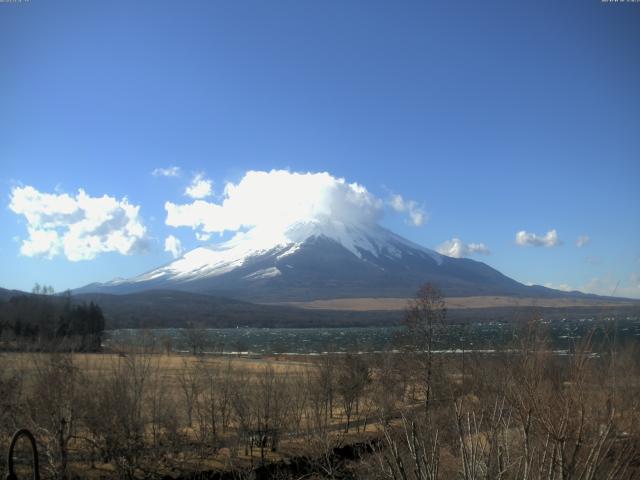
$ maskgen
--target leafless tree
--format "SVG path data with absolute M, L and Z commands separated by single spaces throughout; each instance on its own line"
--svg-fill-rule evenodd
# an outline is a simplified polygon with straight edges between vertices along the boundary
M 207 342 L 208 332 L 204 326 L 193 322 L 188 322 L 185 328 L 180 330 L 182 339 L 194 356 L 204 353 L 202 352 Z
M 23 381 L 20 369 L 7 355 L 0 354 L 0 451 L 7 451 L 9 444 L 9 440 L 13 432 L 19 428 L 19 419 L 22 415 L 21 407 L 23 394 Z M 0 478 L 4 477 L 5 459 L 5 455 L 0 455 Z
M 335 372 L 336 356 L 331 353 L 326 353 L 328 354 L 321 355 L 316 364 L 317 374 L 315 377 L 317 384 L 318 392 L 322 395 L 324 402 L 324 407 L 323 409 L 326 422 L 333 418 L 333 413 L 335 389 L 335 381 L 336 383 Z
M 337 381 L 337 388 L 342 401 L 343 410 L 346 417 L 345 432 L 349 432 L 350 424 L 354 410 L 357 416 L 360 400 L 363 395 L 365 390 L 371 379 L 371 373 L 369 367 L 363 358 L 359 355 L 345 354 L 337 366 L 338 370 Z
M 434 389 L 434 344 L 436 340 L 436 336 L 446 317 L 445 301 L 439 289 L 432 284 L 428 283 L 420 287 L 415 298 L 409 301 L 404 322 L 408 332 L 407 337 L 419 363 L 421 374 L 421 382 L 423 389 L 425 412 L 428 412 Z
M 120 357 L 112 364 L 111 369 L 87 382 L 85 401 L 88 409 L 85 419 L 85 426 L 95 446 L 102 455 L 103 459 L 112 463 L 121 478 L 133 479 L 138 471 L 154 466 L 145 464 L 145 451 L 146 447 L 145 436 L 146 428 L 149 422 L 147 394 L 158 367 L 154 355 L 131 353 Z
M 196 366 L 200 386 L 198 398 L 195 405 L 196 409 L 201 440 L 205 442 L 210 449 L 216 450 L 220 437 L 226 433 L 228 429 L 232 410 L 232 391 L 234 383 L 234 371 L 230 360 L 222 365 L 217 362 L 208 362 L 200 360 Z
M 256 390 L 252 400 L 255 423 L 253 433 L 257 438 L 260 447 L 261 463 L 265 462 L 265 450 L 269 444 L 272 451 L 276 451 L 281 436 L 284 432 L 289 411 L 290 405 L 286 387 L 286 376 L 277 374 L 272 366 L 266 366 L 257 380 Z
M 287 392 L 287 396 L 289 400 L 289 418 L 288 422 L 290 428 L 296 435 L 300 435 L 301 429 L 302 421 L 309 407 L 309 399 L 308 378 L 303 372 L 295 371 L 288 374 L 288 381 L 286 386 Z
M 26 406 L 32 427 L 37 433 L 43 445 L 51 475 L 56 478 L 64 479 L 68 478 L 69 445 L 77 431 L 79 418 L 81 417 L 83 405 L 80 400 L 79 387 L 82 382 L 82 373 L 75 367 L 71 354 L 35 354 L 31 356 L 34 371 L 32 392 Z
M 177 376 L 178 385 L 179 385 L 185 411 L 187 418 L 187 423 L 190 428 L 193 424 L 193 410 L 201 390 L 201 375 L 188 358 L 184 358 L 179 372 Z
M 370 396 L 378 421 L 382 425 L 387 425 L 390 420 L 396 416 L 398 407 L 403 403 L 406 386 L 408 380 L 403 373 L 404 369 L 398 368 L 398 356 L 392 353 L 384 353 L 378 356 L 378 363 L 375 371 L 375 375 L 372 375 L 372 389 Z

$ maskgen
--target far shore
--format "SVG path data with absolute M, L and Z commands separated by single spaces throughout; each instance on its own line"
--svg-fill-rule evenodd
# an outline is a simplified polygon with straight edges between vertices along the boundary
M 636 304 L 640 305 L 639 301 L 620 299 L 564 298 L 557 299 L 499 296 L 471 296 L 467 297 L 447 297 L 445 301 L 448 309 L 467 309 L 509 307 L 528 307 L 551 308 L 627 306 Z M 285 305 L 314 310 L 378 311 L 399 311 L 405 309 L 410 299 L 406 298 L 340 298 L 322 300 L 269 303 L 271 305 Z

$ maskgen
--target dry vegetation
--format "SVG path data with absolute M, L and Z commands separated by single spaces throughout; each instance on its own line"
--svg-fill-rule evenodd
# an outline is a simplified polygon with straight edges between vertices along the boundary
M 319 451 L 320 443 L 329 449 L 365 428 L 364 416 L 368 414 L 360 405 L 365 388 L 370 384 L 370 369 L 359 356 L 326 357 L 315 363 L 269 359 L 253 359 L 236 357 L 168 355 L 150 350 L 115 354 L 51 353 L 11 353 L 1 355 L 0 388 L 2 411 L 0 430 L 2 449 L 5 453 L 11 432 L 26 426 L 36 435 L 40 449 L 41 464 L 47 478 L 84 477 L 134 478 L 201 470 L 220 469 L 246 471 L 265 462 L 294 455 L 310 455 Z
M 468 297 L 446 297 L 445 302 L 448 309 L 471 309 L 509 307 L 561 308 L 580 307 L 604 307 L 638 305 L 636 300 L 616 299 L 607 300 L 587 298 L 534 298 L 507 296 L 470 296 Z M 406 307 L 408 298 L 339 298 L 318 300 L 280 303 L 280 305 L 286 305 L 315 310 L 383 311 L 403 311 Z
M 639 478 L 640 470 L 640 356 L 636 344 L 617 345 L 614 338 L 596 346 L 586 337 L 570 356 L 553 355 L 542 325 L 533 321 L 514 340 L 513 346 L 501 353 L 455 355 L 435 354 L 433 335 L 441 327 L 445 312 L 438 292 L 426 288 L 410 306 L 406 320 L 415 347 L 408 352 L 367 355 L 328 355 L 282 359 L 165 354 L 150 348 L 111 354 L 49 353 L 12 353 L 0 357 L 0 443 L 4 452 L 14 430 L 27 426 L 37 436 L 44 478 L 161 478 L 165 476 L 188 478 L 187 472 L 233 471 L 237 478 L 279 478 L 472 479 L 579 480 Z
M 44 474 L 48 478 L 150 478 L 193 471 L 228 470 L 246 472 L 265 462 L 303 456 L 312 460 L 317 477 L 340 477 L 347 471 L 359 478 L 429 479 L 442 478 L 566 479 L 633 478 L 638 472 L 640 357 L 634 348 L 595 355 L 588 346 L 569 357 L 552 356 L 539 327 L 531 326 L 516 352 L 484 356 L 466 355 L 464 371 L 460 356 L 415 354 L 357 355 L 328 355 L 302 361 L 169 355 L 142 351 L 123 354 L 15 353 L 2 355 L 0 432 L 4 451 L 12 431 L 26 425 L 38 438 Z M 333 454 L 336 447 L 370 440 L 369 454 L 347 465 Z

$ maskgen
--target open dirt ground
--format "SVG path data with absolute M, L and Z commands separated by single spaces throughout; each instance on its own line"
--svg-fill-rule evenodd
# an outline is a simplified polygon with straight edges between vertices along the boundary
M 473 296 L 469 297 L 452 297 L 446 298 L 446 308 L 453 309 L 490 308 L 505 307 L 575 307 L 604 306 L 623 306 L 633 304 L 631 300 L 627 301 L 622 299 L 618 300 L 574 299 L 550 299 L 498 296 Z M 397 311 L 405 309 L 409 300 L 405 298 L 346 298 L 342 299 L 330 299 L 301 302 L 287 302 L 281 304 L 308 309 L 329 310 L 374 311 Z

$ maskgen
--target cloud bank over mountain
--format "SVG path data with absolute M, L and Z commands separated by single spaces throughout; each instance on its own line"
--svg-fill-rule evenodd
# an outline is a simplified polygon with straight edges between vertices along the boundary
M 199 238 L 204 238 L 213 233 L 235 232 L 256 228 L 262 231 L 281 230 L 297 222 L 320 221 L 330 218 L 335 221 L 360 224 L 376 224 L 382 216 L 384 203 L 359 183 L 349 183 L 326 172 L 316 173 L 296 173 L 284 170 L 248 171 L 238 183 L 229 182 L 225 185 L 221 201 L 217 203 L 198 199 L 190 203 L 178 204 L 169 201 L 165 203 L 167 225 L 174 227 L 191 227 Z

